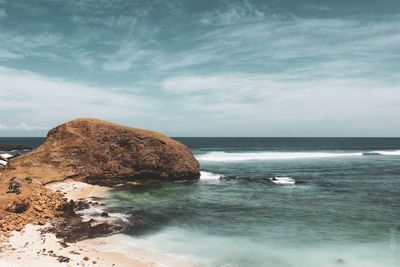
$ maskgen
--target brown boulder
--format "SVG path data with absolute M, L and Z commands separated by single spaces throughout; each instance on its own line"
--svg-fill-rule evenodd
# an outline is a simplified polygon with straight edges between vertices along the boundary
M 26 211 L 29 208 L 30 204 L 30 200 L 28 199 L 15 199 L 15 200 L 9 203 L 7 209 L 6 207 L 6 211 L 16 213 L 22 213 Z
M 22 174 L 39 180 L 45 183 L 70 178 L 77 180 L 84 180 L 88 182 L 102 184 L 115 184 L 127 179 L 143 178 L 173 180 L 199 179 L 199 165 L 189 149 L 184 145 L 157 132 L 127 127 L 95 119 L 77 119 L 61 125 L 51 130 L 43 144 L 30 153 L 11 161 L 8 176 Z

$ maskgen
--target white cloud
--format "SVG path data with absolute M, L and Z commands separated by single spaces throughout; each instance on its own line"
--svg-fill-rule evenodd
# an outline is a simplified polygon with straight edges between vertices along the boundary
M 129 88 L 107 88 L 54 78 L 49 78 L 27 71 L 21 71 L 3 67 L 0 67 L 0 111 L 2 115 L 1 120 L 2 124 L 14 125 L 23 122 L 47 126 L 53 126 L 61 122 L 78 117 L 96 117 L 113 120 L 123 120 L 129 118 L 136 118 L 149 112 L 153 109 L 152 101 L 145 97 L 129 92 Z M 27 124 L 20 124 L 18 127 L 28 129 L 31 127 Z
M 261 91 L 265 88 L 277 87 L 272 85 L 272 81 L 262 76 L 252 75 L 243 75 L 239 73 L 234 73 L 232 74 L 215 75 L 205 76 L 181 76 L 173 77 L 163 81 L 162 86 L 163 90 L 170 93 L 191 95 L 195 96 L 197 95 L 212 96 L 214 100 L 227 101 L 239 101 L 246 100 L 247 97 L 252 97 L 255 92 Z
M 6 18 L 7 16 L 7 14 L 5 10 L 4 9 L 0 9 L 0 19 Z
M 15 53 L 0 48 L 0 60 L 3 59 L 13 59 L 20 58 L 21 56 Z
M 205 13 L 200 17 L 200 23 L 208 25 L 221 25 L 225 26 L 228 25 L 232 25 L 241 23 L 246 22 L 259 20 L 265 18 L 266 15 L 263 11 L 259 10 L 249 3 L 244 1 L 243 3 L 239 3 L 229 4 L 222 12 L 219 10 L 214 11 Z
M 268 123 L 284 120 L 301 122 L 306 121 L 334 120 L 353 121 L 357 123 L 358 119 L 367 120 L 377 123 L 394 120 L 400 112 L 400 87 L 396 82 L 372 81 L 367 79 L 349 78 L 321 77 L 310 80 L 304 79 L 300 75 L 288 74 L 253 74 L 232 73 L 228 74 L 203 76 L 178 76 L 167 79 L 161 85 L 165 92 L 181 96 L 183 105 L 189 111 L 201 111 L 214 117 L 217 112 L 219 118 Z
M 50 128 L 41 126 L 36 126 L 30 125 L 24 122 L 23 122 L 18 125 L 15 125 L 11 126 L 7 124 L 0 123 L 0 130 L 3 131 L 17 130 L 30 131 L 48 130 Z
M 5 30 L 0 27 L 0 59 L 11 59 L 27 57 L 31 56 L 36 57 L 46 58 L 54 61 L 63 62 L 67 60 L 71 60 L 67 55 L 63 55 L 60 51 L 65 51 L 68 46 L 68 44 L 61 35 L 49 33 L 40 33 L 22 34 L 18 32 Z
M 116 53 L 103 56 L 105 60 L 102 66 L 104 70 L 111 71 L 126 71 L 130 70 L 133 64 L 137 61 L 143 58 L 147 53 L 146 51 L 138 47 L 132 42 L 122 42 L 119 48 Z
M 229 26 L 219 24 L 211 29 L 200 31 L 190 40 L 189 44 L 176 51 L 154 53 L 147 57 L 151 63 L 151 70 L 170 71 L 177 71 L 181 73 L 189 73 L 194 71 L 198 73 L 221 72 L 231 71 L 260 72 L 272 73 L 278 69 L 284 72 L 307 68 L 309 72 L 303 74 L 309 78 L 315 76 L 314 72 L 320 64 L 335 64 L 340 61 L 346 66 L 346 72 L 336 67 L 332 75 L 348 75 L 357 72 L 359 76 L 367 76 L 392 75 L 393 71 L 385 71 L 389 68 L 400 67 L 399 63 L 398 49 L 400 42 L 400 38 L 396 30 L 400 20 L 400 16 L 388 16 L 381 20 L 377 21 L 364 18 L 316 18 L 284 17 L 276 15 Z M 178 39 L 184 44 L 188 40 Z
M 18 126 L 21 122 L 47 126 L 78 116 L 95 116 L 117 120 L 126 117 L 142 117 L 161 107 L 157 99 L 162 99 L 162 116 L 148 116 L 151 128 L 165 120 L 164 126 L 168 131 L 187 128 L 201 130 L 200 124 L 210 132 L 223 123 L 232 125 L 231 131 L 239 132 L 247 122 L 254 129 L 269 123 L 319 121 L 315 127 L 326 127 L 330 120 L 348 121 L 350 126 L 361 117 L 364 124 L 390 124 L 399 110 L 400 58 L 398 51 L 400 40 L 398 29 L 400 16 L 389 15 L 375 16 L 347 16 L 330 14 L 329 18 L 310 16 L 296 17 L 292 8 L 287 10 L 269 9 L 266 4 L 252 5 L 252 1 L 240 1 L 236 3 L 224 1 L 203 13 L 203 8 L 189 12 L 182 3 L 163 1 L 174 6 L 157 14 L 153 5 L 143 5 L 130 1 L 59 1 L 66 4 L 57 24 L 47 20 L 26 27 L 0 25 L 0 60 L 18 68 L 31 68 L 46 73 L 57 73 L 65 79 L 48 78 L 31 72 L 0 68 L 0 112 L 11 115 L 0 119 L 3 124 Z M 134 92 L 131 88 L 106 88 L 97 85 L 101 81 L 110 84 L 134 84 L 143 90 Z M 94 85 L 68 79 L 84 76 L 88 80 L 98 79 Z M 329 10 L 322 6 L 305 6 L 304 8 L 325 12 Z
M 313 10 L 318 11 L 330 11 L 333 9 L 331 8 L 326 6 L 316 5 L 307 5 L 309 6 L 305 6 L 305 9 Z

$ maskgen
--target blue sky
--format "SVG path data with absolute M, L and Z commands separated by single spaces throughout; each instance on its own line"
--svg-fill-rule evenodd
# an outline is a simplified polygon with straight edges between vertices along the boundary
M 232 1 L 163 0 L 145 1 L 111 0 L 35 0 L 0 0 L 0 136 L 44 136 L 50 128 L 76 117 L 96 117 L 136 127 L 158 130 L 172 136 L 400 136 L 400 1 L 369 1 L 365 0 L 329 1 L 320 0 Z

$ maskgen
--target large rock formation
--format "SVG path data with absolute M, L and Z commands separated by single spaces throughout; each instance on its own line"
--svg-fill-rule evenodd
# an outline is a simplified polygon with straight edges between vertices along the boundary
M 24 177 L 29 176 L 44 183 L 71 178 L 77 180 L 82 180 L 93 183 L 114 184 L 126 179 L 143 178 L 173 180 L 199 179 L 199 165 L 189 149 L 184 145 L 159 133 L 151 131 L 126 127 L 95 119 L 78 119 L 66 123 L 51 130 L 43 144 L 32 152 L 10 162 L 9 170 L 2 174 L 6 177 Z

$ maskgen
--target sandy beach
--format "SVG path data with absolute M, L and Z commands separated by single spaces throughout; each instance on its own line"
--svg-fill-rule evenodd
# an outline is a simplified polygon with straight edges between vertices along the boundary
M 132 242 L 132 238 L 123 234 L 119 234 L 80 241 L 67 244 L 51 233 L 41 233 L 47 227 L 28 224 L 21 232 L 13 231 L 9 238 L 3 237 L 0 242 L 0 267 L 25 266 L 33 267 L 38 266 L 136 266 L 164 266 L 185 267 L 194 266 L 196 265 L 188 260 L 148 250 L 145 248 L 139 247 Z M 63 181 L 65 182 L 51 183 L 46 187 L 63 192 L 68 199 L 73 200 L 87 199 L 91 197 L 106 197 L 109 188 L 99 186 L 95 186 L 80 182 L 72 181 Z

